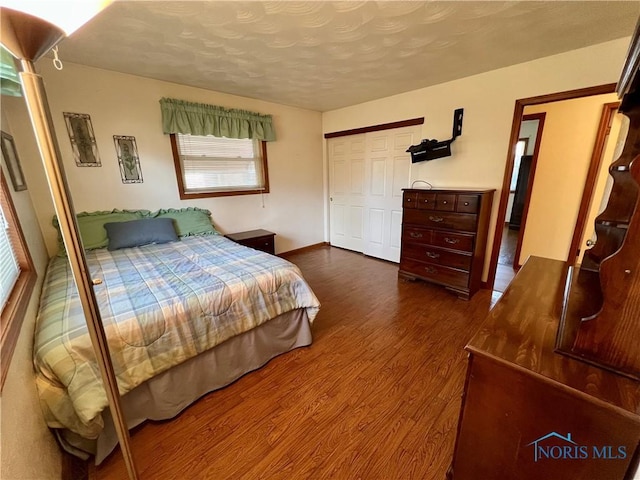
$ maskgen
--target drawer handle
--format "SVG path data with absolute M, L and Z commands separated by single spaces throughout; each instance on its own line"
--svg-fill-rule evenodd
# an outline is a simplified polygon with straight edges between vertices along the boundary
M 430 220 L 437 223 L 445 221 L 444 220 L 444 218 L 439 216 L 429 216 L 429 220 Z
M 446 205 L 448 203 L 445 199 L 442 203 L 444 204 L 442 205 Z
M 469 202 L 464 202 L 464 206 L 469 206 Z
M 424 254 L 426 254 L 426 256 L 432 259 L 438 259 L 440 256 L 440 254 L 428 251 Z
M 424 203 L 428 203 L 429 202 L 427 198 L 426 200 L 425 198 Z
M 410 232 L 409 235 L 413 238 L 422 238 L 423 236 L 423 234 L 422 233 Z
M 409 198 L 407 198 L 407 202 L 411 202 L 411 199 Z
M 445 237 L 444 239 L 446 243 L 454 245 L 455 244 L 459 243 L 460 240 L 455 238 Z
M 427 266 L 426 268 L 425 266 L 425 271 L 430 274 L 436 274 L 438 273 L 437 269 L 433 268 L 434 267 Z

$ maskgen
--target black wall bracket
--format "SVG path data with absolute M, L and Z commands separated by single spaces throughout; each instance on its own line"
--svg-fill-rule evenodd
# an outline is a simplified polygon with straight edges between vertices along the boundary
M 442 141 L 423 139 L 420 144 L 410 146 L 406 151 L 411 153 L 411 159 L 413 163 L 441 158 L 451 156 L 451 145 L 457 137 L 462 134 L 463 108 L 454 110 L 452 139 Z

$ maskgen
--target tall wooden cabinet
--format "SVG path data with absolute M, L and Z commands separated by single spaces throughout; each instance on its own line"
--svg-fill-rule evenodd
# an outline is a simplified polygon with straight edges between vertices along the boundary
M 494 190 L 432 189 L 404 189 L 403 194 L 403 210 L 401 252 L 399 277 L 410 280 L 420 279 L 442 285 L 464 299 L 469 299 L 480 288 L 486 248 L 490 215 Z
M 610 171 L 613 182 L 606 209 L 596 219 L 597 243 L 587 253 L 579 269 L 560 261 L 533 257 L 528 260 L 493 309 L 482 328 L 467 345 L 469 361 L 453 461 L 447 478 L 454 480 L 528 480 L 551 479 L 576 480 L 632 480 L 640 459 L 640 74 L 640 40 L 637 28 L 617 92 L 623 97 L 620 109 L 631 121 L 622 156 L 612 164 Z

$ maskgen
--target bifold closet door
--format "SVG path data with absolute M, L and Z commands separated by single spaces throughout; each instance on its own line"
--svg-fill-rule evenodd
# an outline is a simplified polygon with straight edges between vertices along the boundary
M 356 251 L 362 252 L 364 247 L 365 182 L 365 134 L 333 138 L 328 140 L 330 196 L 330 243 L 334 246 Z
M 409 146 L 420 142 L 421 126 L 413 126 L 328 139 L 330 196 L 330 240 L 332 245 L 364 253 L 371 256 L 399 263 L 402 214 L 402 188 L 410 187 L 410 155 L 405 151 Z

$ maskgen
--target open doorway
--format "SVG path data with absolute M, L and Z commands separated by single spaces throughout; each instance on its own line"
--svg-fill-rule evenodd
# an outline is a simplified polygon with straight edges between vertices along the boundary
M 519 257 L 514 252 L 514 262 L 521 262 L 531 254 L 566 260 L 578 213 L 578 206 L 584 185 L 586 173 L 577 175 L 570 171 L 571 166 L 560 157 L 547 162 L 546 169 L 543 176 L 538 165 L 536 177 L 542 176 L 528 190 L 529 194 L 533 195 L 535 208 L 528 212 L 525 201 L 524 217 L 527 223 L 526 232 L 519 231 L 519 236 L 524 234 L 524 238 L 520 241 L 522 251 Z M 507 216 L 507 211 L 516 161 L 516 150 L 520 136 L 520 129 L 524 114 L 544 112 L 545 105 L 568 100 L 614 93 L 615 83 L 600 86 L 517 100 L 515 106 L 507 160 L 501 193 L 487 284 L 491 287 L 495 286 L 498 262 L 506 222 L 510 220 Z M 577 198 L 575 207 L 568 207 L 566 203 L 560 202 L 550 205 L 551 198 L 561 196 L 566 192 L 559 179 L 566 183 L 571 181 L 571 190 L 577 190 Z M 592 149 L 596 128 L 590 137 L 582 137 L 571 144 L 589 145 Z M 540 156 L 554 157 L 560 149 L 548 149 L 542 148 Z M 553 221 L 564 228 L 568 226 L 568 239 L 558 234 Z M 552 248 L 563 250 L 561 254 L 546 254 Z M 560 210 L 564 217 L 548 221 Z M 532 253 L 532 246 L 539 247 L 542 253 Z M 569 123 L 562 131 L 565 133 L 573 129 Z M 532 183 L 534 179 L 530 178 L 528 183 Z M 530 233 L 535 231 L 537 236 Z
M 509 188 L 509 196 L 498 260 L 494 290 L 503 292 L 514 277 L 517 270 L 520 266 L 520 255 L 528 208 L 529 193 L 535 176 L 535 170 L 544 126 L 545 112 L 522 116 L 521 122 L 513 160 L 514 165 Z

